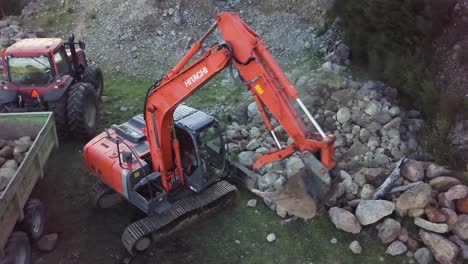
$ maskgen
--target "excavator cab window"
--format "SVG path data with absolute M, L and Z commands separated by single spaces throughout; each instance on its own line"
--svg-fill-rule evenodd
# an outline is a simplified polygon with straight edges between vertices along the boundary
M 215 122 L 215 125 L 203 130 L 198 134 L 197 139 L 199 147 L 200 157 L 203 163 L 203 166 L 206 173 L 207 181 L 214 177 L 220 177 L 222 173 L 224 173 L 225 160 L 225 156 L 224 145 L 221 130 L 219 124 Z
M 182 164 L 185 174 L 188 176 L 192 175 L 198 166 L 198 164 L 196 156 L 195 148 L 193 140 L 189 133 L 181 129 L 176 129 L 176 131 L 177 137 L 180 143 L 181 149 L 181 154 Z

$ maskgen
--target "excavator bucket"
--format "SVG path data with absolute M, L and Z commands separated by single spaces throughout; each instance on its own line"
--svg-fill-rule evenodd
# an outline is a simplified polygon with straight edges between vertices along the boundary
M 299 154 L 305 166 L 305 167 L 296 174 L 290 177 L 284 186 L 280 190 L 272 192 L 261 192 L 255 188 L 255 183 L 258 177 L 263 177 L 244 167 L 237 162 L 232 163 L 244 173 L 242 180 L 245 184 L 252 192 L 261 197 L 269 200 L 290 214 L 305 219 L 310 219 L 314 217 L 318 209 L 321 205 L 326 203 L 334 194 L 334 187 L 335 181 L 333 181 L 330 173 L 318 159 L 310 151 L 305 151 Z

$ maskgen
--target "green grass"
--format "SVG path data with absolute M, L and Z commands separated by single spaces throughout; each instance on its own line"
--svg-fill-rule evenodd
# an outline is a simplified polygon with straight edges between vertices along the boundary
M 66 33 L 73 29 L 73 27 L 76 22 L 78 18 L 78 12 L 71 6 L 64 6 L 60 4 L 55 0 L 45 0 L 44 6 L 45 6 L 44 10 L 34 19 L 26 22 L 27 27 L 31 28 L 40 27 L 45 28 L 51 32 L 55 32 Z
M 379 242 L 375 233 L 370 238 L 364 231 L 357 235 L 353 235 L 337 230 L 330 221 L 327 212 L 323 210 L 309 223 L 302 220 L 297 220 L 287 224 L 281 224 L 278 216 L 264 205 L 262 201 L 257 197 L 257 208 L 250 208 L 246 206 L 247 200 L 256 197 L 246 190 L 242 190 L 240 199 L 237 205 L 214 217 L 203 222 L 193 234 L 190 239 L 194 256 L 197 263 L 402 263 L 406 257 L 391 257 L 385 254 L 386 247 Z M 364 249 L 361 255 L 355 255 L 347 248 L 353 240 L 358 240 Z M 275 233 L 277 240 L 271 243 L 267 242 L 266 238 L 269 233 Z M 329 243 L 332 238 L 337 238 L 338 244 Z M 234 240 L 240 240 L 240 245 L 236 244 Z M 383 261 L 379 260 L 379 256 L 384 257 Z

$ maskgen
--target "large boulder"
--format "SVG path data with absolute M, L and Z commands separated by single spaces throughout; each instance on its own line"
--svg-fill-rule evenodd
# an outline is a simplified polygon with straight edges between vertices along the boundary
M 378 235 L 383 244 L 388 244 L 392 242 L 399 236 L 401 229 L 401 224 L 397 221 L 391 218 L 386 218 L 383 222 L 378 228 Z
M 333 224 L 335 224 L 336 228 L 350 233 L 356 234 L 360 233 L 361 229 L 361 225 L 360 224 L 354 215 L 348 211 L 338 207 L 334 207 L 329 210 L 329 215 Z
M 401 171 L 401 175 L 405 178 L 412 182 L 421 181 L 424 177 L 424 168 L 422 163 L 418 161 L 412 160 L 408 161 L 403 167 Z
M 401 194 L 396 203 L 396 209 L 398 213 L 402 216 L 406 215 L 408 210 L 413 209 L 423 208 L 430 202 L 431 198 L 431 194 L 432 190 L 430 184 L 422 184 L 412 189 L 410 189 Z
M 449 190 L 452 187 L 460 184 L 460 181 L 458 179 L 451 177 L 442 176 L 440 177 L 439 177 L 432 179 L 429 183 L 434 190 L 441 192 L 445 192 Z
M 434 256 L 436 260 L 440 263 L 455 263 L 457 257 L 459 253 L 459 248 L 452 242 L 447 239 L 441 235 L 430 232 L 428 232 L 421 230 L 419 233 L 423 243 L 430 249 Z
M 356 209 L 356 216 L 359 221 L 362 225 L 368 225 L 376 222 L 385 217 L 389 215 L 393 212 L 395 208 L 395 204 L 392 202 L 384 200 L 362 200 L 359 204 Z
M 452 230 L 453 233 L 457 235 L 461 238 L 466 241 L 468 241 L 468 214 L 458 215 L 458 220 Z

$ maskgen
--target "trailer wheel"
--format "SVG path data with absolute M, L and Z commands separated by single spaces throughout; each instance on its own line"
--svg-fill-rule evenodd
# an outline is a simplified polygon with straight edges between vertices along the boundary
M 95 66 L 91 65 L 87 67 L 86 67 L 83 74 L 82 81 L 93 85 L 95 89 L 97 94 L 99 97 L 103 95 L 104 91 L 103 73 L 102 73 L 101 69 Z
M 31 264 L 31 246 L 27 235 L 23 232 L 13 232 L 10 236 L 7 242 L 5 250 L 5 257 L 2 259 L 0 259 L 0 264 Z
M 24 210 L 24 219 L 22 223 L 22 228 L 29 236 L 33 241 L 37 241 L 42 237 L 44 229 L 44 207 L 42 203 L 39 199 L 34 198 L 29 200 L 26 204 Z
M 95 135 L 97 131 L 98 109 L 98 98 L 96 92 L 91 84 L 83 82 L 79 82 L 70 87 L 68 95 L 67 111 L 68 121 L 68 125 L 70 130 L 74 136 L 80 139 L 85 139 L 90 138 Z

